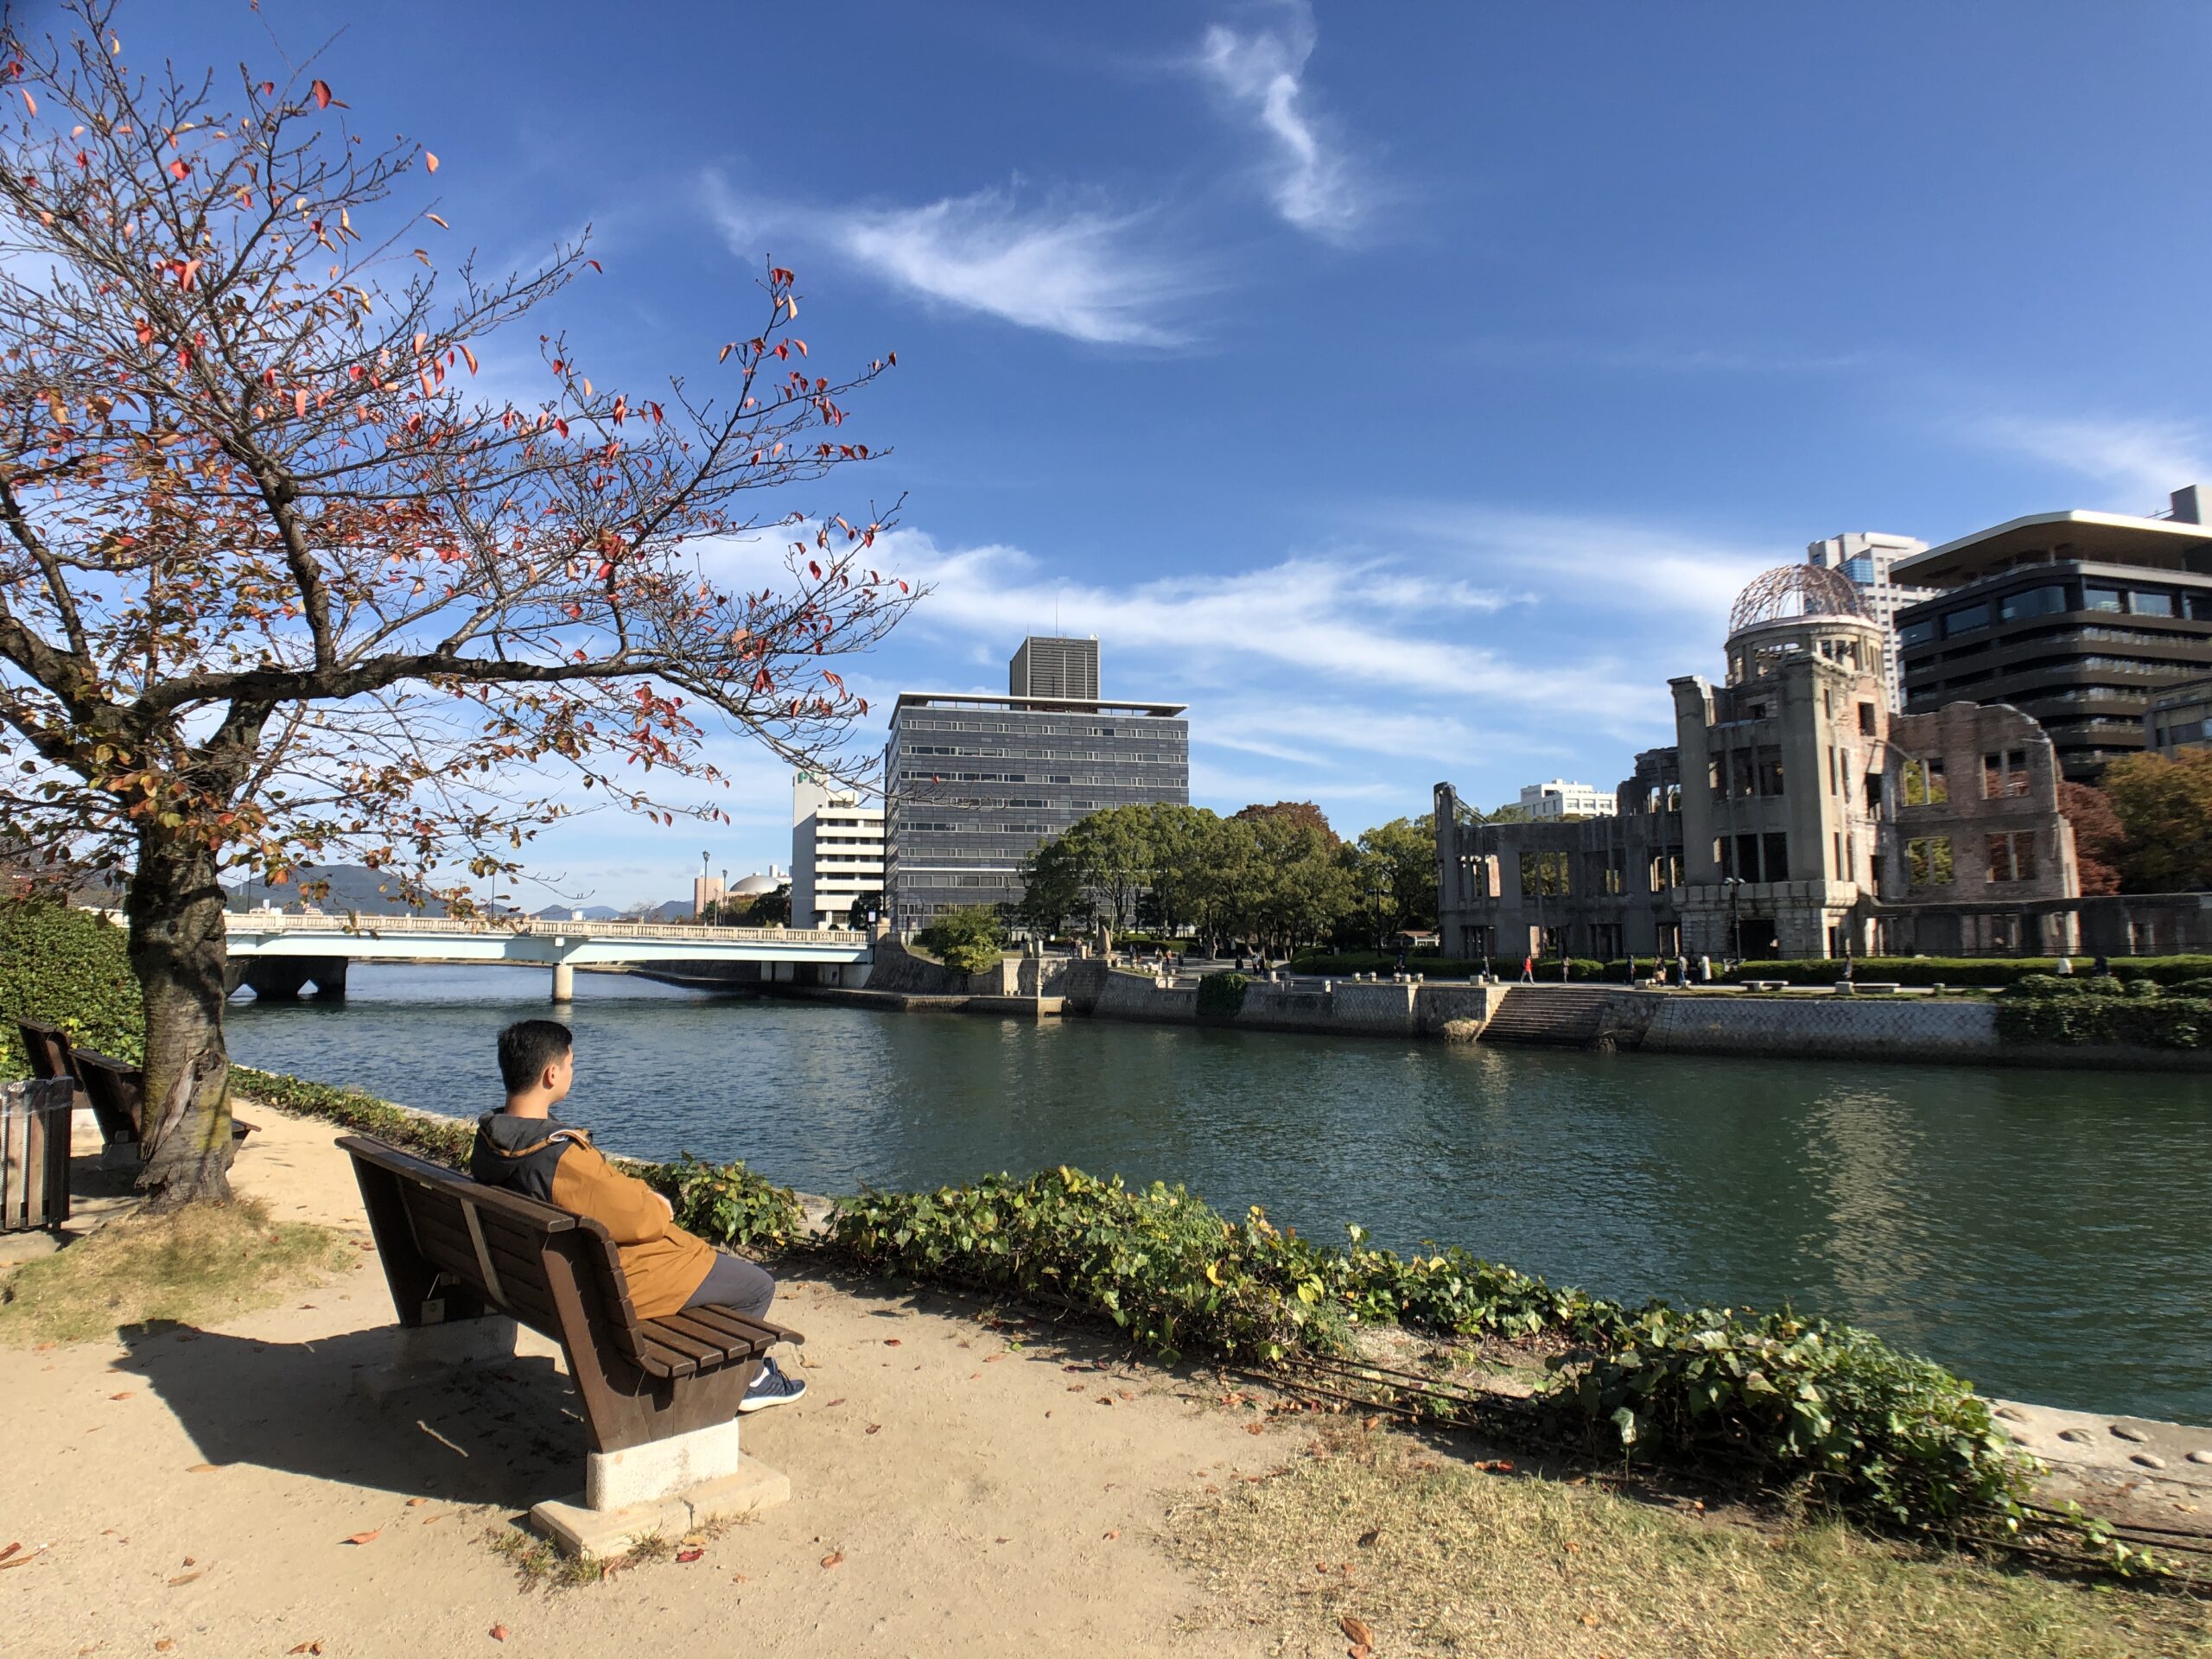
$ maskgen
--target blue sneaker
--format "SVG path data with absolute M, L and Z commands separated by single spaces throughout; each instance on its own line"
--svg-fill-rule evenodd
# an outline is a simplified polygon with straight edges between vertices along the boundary
M 737 1409 L 742 1414 L 798 1401 L 806 1392 L 807 1385 L 804 1380 L 790 1376 L 782 1372 L 772 1356 L 763 1358 L 760 1370 Z

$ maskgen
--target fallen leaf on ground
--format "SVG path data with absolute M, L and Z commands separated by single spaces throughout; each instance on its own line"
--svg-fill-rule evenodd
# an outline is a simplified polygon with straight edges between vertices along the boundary
M 841 1397 L 829 1402 L 828 1408 L 834 1408 L 846 1403 L 846 1397 Z
M 882 1426 L 879 1423 L 868 1425 L 864 1432 L 869 1435 L 873 1435 L 880 1432 Z
M 1067 1391 L 1077 1393 L 1086 1392 L 1085 1385 L 1077 1382 L 1067 1384 Z
M 1381 1530 L 1377 1529 L 1369 1530 L 1359 1536 L 1356 1541 L 1359 1548 L 1373 1548 L 1379 1539 Z
M 1000 1536 L 995 1538 L 995 1542 L 1001 1544 L 1010 1541 L 1010 1538 L 1007 1536 Z
M 1581 1622 L 1585 1626 L 1595 1628 L 1600 1624 L 1599 1617 L 1593 1613 L 1586 1612 L 1581 1616 Z
M 424 1504 L 426 1501 L 423 1497 L 418 1496 L 411 1497 L 406 1500 L 406 1507 L 419 1507 Z
M 1247 1426 L 1247 1433 L 1255 1436 L 1263 1433 L 1263 1425 L 1259 1423 L 1254 1423 Z
M 112 1395 L 109 1396 L 111 1401 L 122 1401 L 133 1397 L 135 1391 L 126 1389 Z
M 704 1552 L 702 1548 L 692 1548 L 680 1550 L 677 1554 L 675 1559 L 680 1564 L 688 1564 L 697 1561 L 702 1558 Z
M 1105 1541 L 1111 1541 L 1117 1540 L 1120 1535 L 1119 1529 L 1112 1529 L 1105 1532 L 1103 1535 Z
M 996 1363 L 1006 1356 L 1002 1353 L 988 1356 L 982 1363 Z
M 376 1540 L 380 1535 L 381 1528 L 370 1529 L 350 1535 L 343 1541 L 346 1543 L 357 1546 L 364 1546 Z
M 0 1550 L 0 1561 L 3 1561 L 19 1553 L 22 1547 L 19 1541 L 10 1542 Z
M 506 1640 L 509 1633 L 508 1629 L 502 1624 L 495 1624 L 487 1632 L 490 1637 L 496 1641 L 503 1642 Z
M 1340 1617 L 1339 1624 L 1347 1639 L 1357 1645 L 1371 1647 L 1374 1639 L 1371 1629 L 1363 1619 L 1355 1614 L 1347 1613 Z
M 890 1346 L 902 1345 L 902 1338 L 884 1338 L 884 1345 Z
M 302 1643 L 287 1650 L 289 1655 L 305 1654 L 314 1656 L 321 1655 L 323 1651 L 323 1645 L 319 1638 Z
M 208 1472 L 215 1471 L 223 1466 L 216 1464 L 203 1462 L 188 1467 L 186 1472 Z
M 156 1651 L 168 1651 L 175 1647 L 174 1638 L 163 1637 L 156 1641 L 153 1645 Z
M 168 1586 L 173 1587 L 190 1583 L 203 1576 L 204 1570 L 191 1572 L 171 1577 L 167 1581 Z
M 834 1552 L 822 1558 L 820 1565 L 824 1568 L 832 1568 L 841 1565 L 844 1559 L 842 1552 Z

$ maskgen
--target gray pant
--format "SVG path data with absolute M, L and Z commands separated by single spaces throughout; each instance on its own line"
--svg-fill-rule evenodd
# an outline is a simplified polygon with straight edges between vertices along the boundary
M 685 1307 L 704 1305 L 726 1306 L 744 1316 L 757 1320 L 764 1318 L 772 1301 L 775 1288 L 774 1281 L 764 1269 L 748 1260 L 728 1253 L 717 1252 L 707 1276 L 686 1300 Z

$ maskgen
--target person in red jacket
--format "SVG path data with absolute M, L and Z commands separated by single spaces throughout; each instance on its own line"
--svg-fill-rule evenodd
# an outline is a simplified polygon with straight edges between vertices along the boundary
M 507 1027 L 499 1036 L 499 1060 L 506 1095 L 505 1109 L 481 1116 L 470 1160 L 471 1175 L 480 1183 L 501 1187 L 600 1223 L 616 1243 L 632 1306 L 639 1319 L 658 1319 L 691 1306 L 717 1305 L 758 1321 L 773 1300 L 774 1281 L 764 1269 L 741 1257 L 722 1252 L 676 1224 L 669 1200 L 642 1180 L 617 1170 L 593 1145 L 588 1132 L 550 1116 L 569 1091 L 574 1072 L 573 1033 L 559 1022 L 529 1019 Z M 804 1380 L 784 1374 L 769 1356 L 738 1409 L 746 1413 L 795 1401 L 806 1391 Z

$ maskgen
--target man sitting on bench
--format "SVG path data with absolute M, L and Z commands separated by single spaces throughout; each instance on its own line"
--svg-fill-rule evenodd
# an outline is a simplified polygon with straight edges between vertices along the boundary
M 573 1079 L 573 1038 L 568 1027 L 548 1020 L 527 1020 L 508 1026 L 499 1037 L 499 1062 L 506 1094 L 505 1109 L 480 1117 L 469 1170 L 476 1182 L 509 1190 L 603 1224 L 617 1246 L 633 1310 L 642 1321 L 663 1318 L 690 1306 L 713 1304 L 758 1321 L 766 1314 L 775 1290 L 772 1277 L 748 1260 L 721 1252 L 674 1224 L 670 1202 L 644 1182 L 616 1170 L 592 1144 L 588 1132 L 553 1118 L 550 1112 L 567 1096 Z M 795 1401 L 805 1392 L 806 1382 L 785 1373 L 767 1357 L 738 1409 L 744 1414 Z

